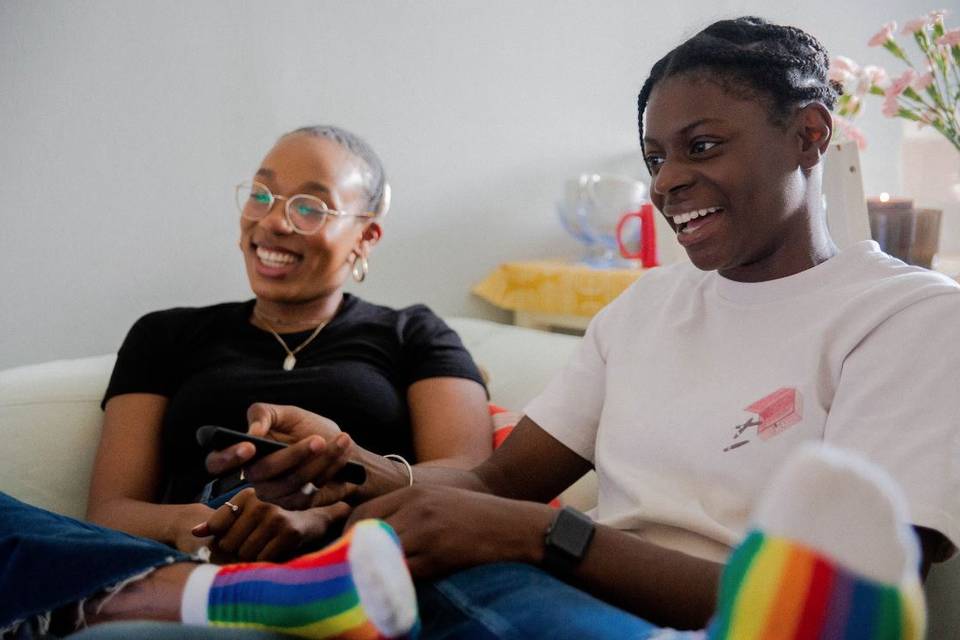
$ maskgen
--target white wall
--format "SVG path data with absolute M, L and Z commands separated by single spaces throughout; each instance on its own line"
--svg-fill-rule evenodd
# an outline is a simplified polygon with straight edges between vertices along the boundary
M 470 296 L 469 287 L 502 260 L 577 255 L 579 247 L 561 231 L 553 210 L 564 180 L 586 170 L 637 164 L 636 94 L 653 61 L 715 18 L 753 13 L 817 33 L 832 52 L 887 65 L 888 54 L 864 44 L 882 20 L 909 18 L 930 8 L 928 0 L 864 0 L 777 5 L 756 1 L 692 0 L 672 3 L 443 0 L 396 2 L 144 2 L 3 0 L 0 4 L 0 258 L 3 306 L 0 312 L 0 367 L 114 351 L 132 322 L 145 311 L 169 306 L 205 304 L 248 296 L 239 252 L 231 186 L 251 173 L 278 133 L 306 123 L 337 123 L 363 134 L 383 156 L 394 188 L 394 208 L 386 222 L 385 239 L 371 258 L 371 275 L 359 291 L 369 299 L 397 306 L 424 300 L 440 312 L 504 319 L 503 313 Z M 873 143 L 863 161 L 867 193 L 898 190 L 900 125 L 881 118 L 877 100 L 863 123 Z M 672 239 L 660 240 L 669 255 Z

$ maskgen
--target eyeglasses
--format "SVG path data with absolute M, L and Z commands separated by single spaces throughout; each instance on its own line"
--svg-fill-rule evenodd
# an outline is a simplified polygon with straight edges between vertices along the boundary
M 277 200 L 285 201 L 284 213 L 287 221 L 296 233 L 308 235 L 318 232 L 323 226 L 329 217 L 347 217 L 374 218 L 374 213 L 354 214 L 332 209 L 318 197 L 306 194 L 299 194 L 287 197 L 275 195 L 264 185 L 255 181 L 245 181 L 236 186 L 236 202 L 242 218 L 257 221 L 268 215 Z

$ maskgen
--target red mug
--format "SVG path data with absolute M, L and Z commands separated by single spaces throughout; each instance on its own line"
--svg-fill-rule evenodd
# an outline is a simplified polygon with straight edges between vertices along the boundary
M 659 266 L 656 243 L 656 236 L 653 205 L 648 203 L 642 205 L 639 211 L 624 214 L 620 219 L 616 228 L 616 239 L 620 255 L 625 259 L 639 259 L 642 267 L 647 268 Z M 640 242 L 636 251 L 631 251 L 623 241 L 623 233 L 627 222 L 635 216 L 640 222 Z

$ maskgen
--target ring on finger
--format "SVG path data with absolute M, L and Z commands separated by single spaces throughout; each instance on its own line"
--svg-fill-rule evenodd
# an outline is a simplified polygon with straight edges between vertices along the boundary
M 312 482 L 308 482 L 301 487 L 300 492 L 304 495 L 309 497 L 318 491 L 318 488 Z
M 231 511 L 235 514 L 239 513 L 240 509 L 240 506 L 229 501 L 226 501 L 223 505 L 229 507 Z

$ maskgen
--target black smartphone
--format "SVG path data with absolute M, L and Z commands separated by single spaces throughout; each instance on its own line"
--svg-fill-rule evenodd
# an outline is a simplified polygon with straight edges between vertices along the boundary
M 197 440 L 201 447 L 208 451 L 221 450 L 242 442 L 251 442 L 256 448 L 256 453 L 247 464 L 252 463 L 270 454 L 286 448 L 287 444 L 274 440 L 259 437 L 218 426 L 208 425 L 199 428 L 196 433 Z M 337 471 L 332 480 L 339 482 L 347 482 L 361 485 L 366 479 L 366 471 L 364 466 L 356 462 L 348 461 L 344 467 Z

